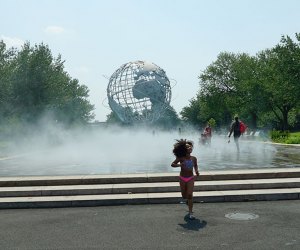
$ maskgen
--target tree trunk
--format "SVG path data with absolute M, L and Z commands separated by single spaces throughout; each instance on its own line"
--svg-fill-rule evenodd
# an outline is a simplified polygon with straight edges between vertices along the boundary
M 284 109 L 283 113 L 282 111 L 283 119 L 282 130 L 284 131 L 288 130 L 289 127 L 288 122 L 288 115 L 289 111 L 286 109 Z
M 251 124 L 254 130 L 258 129 L 257 128 L 257 116 L 256 112 L 251 112 L 251 123 L 253 124 Z

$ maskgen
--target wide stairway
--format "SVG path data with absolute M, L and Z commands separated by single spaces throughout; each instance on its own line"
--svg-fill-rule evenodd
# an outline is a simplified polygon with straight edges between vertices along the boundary
M 182 200 L 178 180 L 178 173 L 147 173 L 143 174 L 111 175 L 87 175 L 65 176 L 46 176 L 24 177 L 0 177 L 0 208 L 32 208 L 55 207 L 64 207 L 114 205 L 137 204 L 172 203 L 178 203 Z M 300 168 L 285 168 L 283 169 L 274 168 L 270 169 L 240 170 L 212 171 L 202 172 L 195 182 L 194 202 L 200 202 L 254 201 L 263 200 L 277 200 L 300 199 Z

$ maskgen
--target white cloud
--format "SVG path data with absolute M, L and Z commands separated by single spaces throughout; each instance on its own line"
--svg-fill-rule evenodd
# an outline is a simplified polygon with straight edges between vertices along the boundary
M 0 40 L 3 40 L 7 47 L 8 48 L 14 47 L 19 49 L 24 43 L 24 41 L 22 39 L 13 37 L 14 38 L 1 35 L 0 38 Z
M 63 27 L 55 26 L 50 26 L 46 27 L 44 31 L 45 31 L 46 34 L 53 35 L 57 35 L 61 34 L 65 32 L 65 29 Z

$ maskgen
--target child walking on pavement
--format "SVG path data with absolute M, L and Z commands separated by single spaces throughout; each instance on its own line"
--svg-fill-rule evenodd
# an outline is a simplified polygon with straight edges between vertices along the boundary
M 183 199 L 186 199 L 189 210 L 189 219 L 193 220 L 195 218 L 193 214 L 193 201 L 194 179 L 194 169 L 197 176 L 199 176 L 199 174 L 197 162 L 197 158 L 191 155 L 193 148 L 193 144 L 191 141 L 187 141 L 183 139 L 177 141 L 174 145 L 173 152 L 176 157 L 176 159 L 172 162 L 171 167 L 180 167 L 181 169 L 179 177 L 181 192 Z

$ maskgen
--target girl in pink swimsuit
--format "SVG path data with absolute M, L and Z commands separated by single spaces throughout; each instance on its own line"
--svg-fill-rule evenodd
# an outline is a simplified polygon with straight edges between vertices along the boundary
M 197 158 L 191 155 L 193 148 L 193 143 L 182 139 L 177 141 L 174 145 L 173 153 L 177 158 L 172 162 L 171 167 L 180 167 L 181 169 L 179 178 L 182 197 L 187 200 L 187 204 L 189 208 L 189 219 L 196 219 L 193 215 L 193 200 L 194 178 L 194 169 L 197 176 L 199 176 L 197 161 Z

